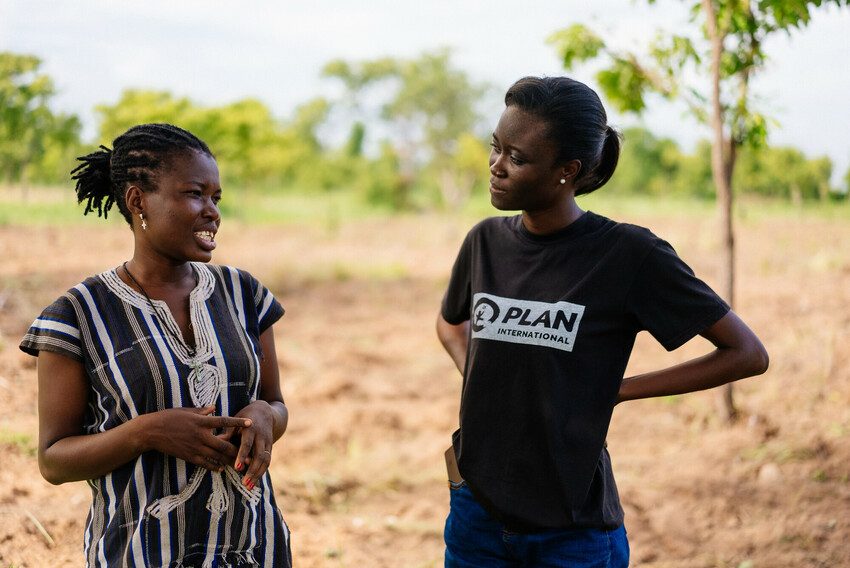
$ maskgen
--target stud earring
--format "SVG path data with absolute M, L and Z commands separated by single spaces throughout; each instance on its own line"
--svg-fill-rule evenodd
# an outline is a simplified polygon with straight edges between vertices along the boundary
M 140 213 L 139 216 L 141 220 L 141 228 L 144 230 L 148 229 L 147 228 L 147 224 L 142 213 Z
M 566 183 L 566 179 L 565 178 L 561 178 L 560 180 L 560 184 L 562 184 L 562 185 Z

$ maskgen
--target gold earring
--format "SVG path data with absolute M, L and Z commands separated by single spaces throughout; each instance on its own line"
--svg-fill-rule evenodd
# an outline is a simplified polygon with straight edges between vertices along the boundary
M 141 228 L 144 230 L 148 229 L 147 228 L 147 224 L 142 213 L 140 213 L 139 216 L 141 220 Z

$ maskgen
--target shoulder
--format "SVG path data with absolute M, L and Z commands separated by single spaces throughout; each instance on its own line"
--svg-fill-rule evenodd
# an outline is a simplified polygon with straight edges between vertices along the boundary
M 228 294 L 234 297 L 253 297 L 256 303 L 262 302 L 266 296 L 272 295 L 269 289 L 248 271 L 237 267 L 226 265 L 202 264 L 197 264 L 200 270 L 207 270 L 214 278 L 216 287 L 220 287 Z
M 594 230 L 600 230 L 610 231 L 623 239 L 636 244 L 653 245 L 661 240 L 648 228 L 638 225 L 630 223 L 617 221 L 588 210 L 587 214 L 590 218 L 589 222 Z
M 631 254 L 645 256 L 660 245 L 669 245 L 648 228 L 630 223 L 619 222 L 600 215 L 587 212 L 593 215 L 593 222 L 595 229 L 601 233 L 606 233 L 615 239 L 618 246 L 626 250 Z
M 80 361 L 83 357 L 82 341 L 84 328 L 90 328 L 94 322 L 100 321 L 107 292 L 104 284 L 98 276 L 92 276 L 71 288 L 42 310 L 32 323 L 19 344 L 19 348 L 26 353 L 35 356 L 41 351 L 50 351 L 59 353 Z
M 466 237 L 466 241 L 473 241 L 479 239 L 484 239 L 507 234 L 513 233 L 516 229 L 517 224 L 520 217 L 518 214 L 514 216 L 498 216 L 485 218 L 474 225 L 468 232 Z
M 115 271 L 107 271 L 100 274 L 90 276 L 67 290 L 67 291 L 54 301 L 48 309 L 52 307 L 61 307 L 65 309 L 72 309 L 76 306 L 86 306 L 90 309 L 101 304 L 108 298 L 109 288 L 103 276 Z
M 201 270 L 207 270 L 220 282 L 231 286 L 237 283 L 255 288 L 259 285 L 259 281 L 248 271 L 240 268 L 228 265 L 223 265 L 200 263 L 195 264 Z
M 489 233 L 511 232 L 515 229 L 520 218 L 520 215 L 514 215 L 512 216 L 499 216 L 489 217 L 481 221 L 473 227 L 473 230 L 477 230 L 478 232 Z

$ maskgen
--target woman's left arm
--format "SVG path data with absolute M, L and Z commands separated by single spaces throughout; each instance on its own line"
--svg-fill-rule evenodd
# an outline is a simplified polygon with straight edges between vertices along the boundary
M 240 429 L 241 441 L 234 468 L 241 472 L 248 466 L 242 481 L 250 490 L 268 469 L 271 459 L 272 445 L 285 433 L 288 423 L 288 410 L 284 403 L 280 383 L 279 370 L 275 347 L 273 325 L 260 334 L 260 344 L 263 355 L 260 365 L 260 382 L 258 398 L 235 415 L 240 418 L 250 418 L 253 422 L 252 427 Z
M 666 369 L 626 378 L 622 382 L 616 403 L 637 399 L 680 394 L 712 388 L 729 382 L 764 373 L 768 367 L 769 360 L 767 352 L 759 339 L 741 319 L 730 310 L 726 315 L 700 334 L 714 344 L 716 348 L 713 352 Z

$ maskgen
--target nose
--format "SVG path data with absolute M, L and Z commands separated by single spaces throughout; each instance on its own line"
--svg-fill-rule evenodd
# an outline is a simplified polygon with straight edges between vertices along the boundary
M 221 213 L 220 215 L 220 210 L 214 199 L 212 197 L 208 197 L 203 212 L 204 216 L 216 222 L 220 221 Z
M 501 162 L 502 154 L 492 150 L 490 154 L 489 163 L 489 169 L 492 176 L 498 177 L 502 177 L 504 174 L 504 169 Z

